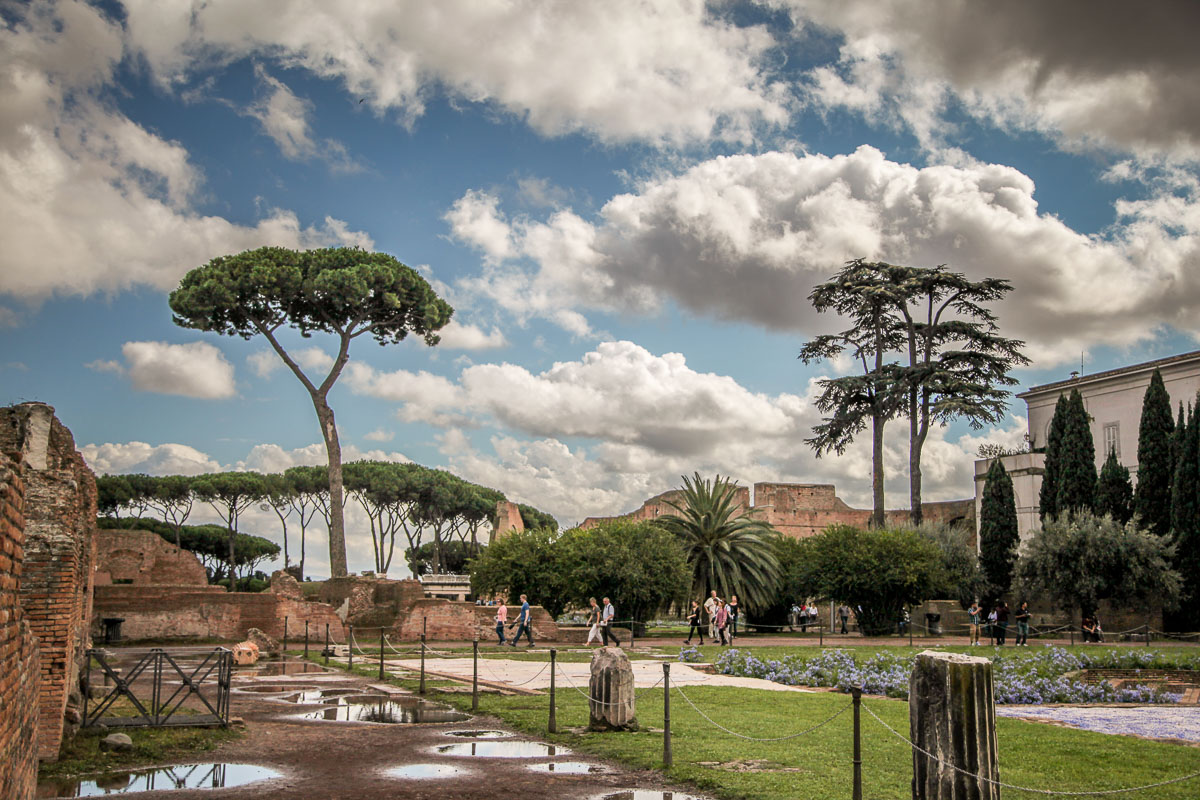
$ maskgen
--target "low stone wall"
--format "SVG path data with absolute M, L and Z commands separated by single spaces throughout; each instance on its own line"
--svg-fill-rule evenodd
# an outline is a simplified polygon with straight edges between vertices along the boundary
M 258 628 L 272 637 L 282 639 L 284 632 L 284 619 L 288 617 L 288 639 L 292 642 L 303 636 L 304 622 L 308 620 L 312 641 L 323 638 L 325 625 L 329 624 L 335 638 L 343 642 L 342 621 L 331 606 L 321 603 L 308 602 L 272 593 L 229 593 L 221 586 L 154 586 L 109 585 L 96 587 L 95 614 L 97 620 L 108 617 L 123 619 L 122 636 L 127 639 L 183 639 L 202 638 L 242 640 L 250 628 Z
M 40 659 L 38 647 L 17 599 L 24 558 L 24 483 L 21 479 L 18 465 L 0 453 L 0 710 L 0 797 L 21 799 L 34 797 L 37 777 L 38 701 L 40 682 Z
M 489 640 L 494 634 L 496 608 L 435 598 L 427 598 L 418 601 L 400 613 L 393 628 L 395 636 L 403 640 L 414 640 L 420 637 L 424 624 L 428 640 L 468 641 L 478 635 L 483 642 Z M 558 627 L 548 613 L 541 606 L 531 606 L 532 630 L 535 639 L 541 641 L 558 641 Z M 519 613 L 519 606 L 509 605 L 509 622 L 514 621 Z M 516 633 L 515 629 L 506 632 L 506 638 Z
M 97 531 L 97 561 L 96 584 L 127 583 L 135 585 L 208 585 L 207 574 L 201 562 L 193 553 L 177 547 L 158 534 L 150 531 L 105 529 Z

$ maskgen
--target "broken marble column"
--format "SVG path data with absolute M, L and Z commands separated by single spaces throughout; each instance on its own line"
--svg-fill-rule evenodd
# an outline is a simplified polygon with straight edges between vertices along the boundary
M 924 651 L 916 657 L 910 680 L 910 737 L 913 743 L 933 756 L 914 750 L 912 792 L 913 800 L 1000 800 L 1000 786 L 975 777 L 999 781 L 992 664 L 988 659 L 938 651 Z
M 601 647 L 593 653 L 591 663 L 591 675 L 589 683 L 590 730 L 597 731 L 624 730 L 637 730 L 634 697 L 634 680 L 630 662 L 624 651 L 618 647 Z

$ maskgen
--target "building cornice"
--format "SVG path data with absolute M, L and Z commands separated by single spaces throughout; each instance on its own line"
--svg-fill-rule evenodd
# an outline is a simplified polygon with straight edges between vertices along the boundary
M 1200 362 L 1200 351 L 1194 351 L 1165 358 L 1088 375 L 1079 376 L 1056 382 L 1031 387 L 1015 396 L 1026 401 L 1030 397 L 1104 382 L 1115 378 L 1131 376 L 1143 372 L 1148 372 L 1165 367 L 1192 362 Z

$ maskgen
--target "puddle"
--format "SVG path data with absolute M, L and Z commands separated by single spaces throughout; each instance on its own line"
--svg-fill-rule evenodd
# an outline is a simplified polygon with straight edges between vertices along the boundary
M 251 671 L 258 675 L 267 676 L 278 676 L 298 674 L 321 673 L 331 672 L 327 667 L 309 662 L 268 662 L 245 671 Z
M 299 691 L 309 691 L 317 689 L 312 685 L 255 685 L 251 686 L 243 686 L 237 687 L 236 691 L 240 692 L 261 693 L 275 693 L 279 694 Z
M 461 730 L 447 732 L 446 735 L 455 737 L 479 739 L 492 739 L 501 738 L 511 735 L 505 731 L 493 730 Z
M 572 754 L 569 749 L 544 743 L 518 740 L 519 741 L 493 741 L 467 742 L 438 746 L 435 751 L 440 755 L 494 758 L 542 758 Z
M 460 722 L 470 719 L 470 715 L 439 704 L 434 704 L 415 698 L 389 699 L 383 696 L 351 695 L 330 699 L 337 704 L 297 715 L 301 719 L 399 724 L 423 724 Z
M 324 703 L 335 702 L 346 696 L 360 694 L 360 689 L 325 689 L 299 692 L 279 699 L 285 702 L 300 704 Z
M 445 764 L 412 764 L 387 770 L 385 774 L 390 777 L 417 779 L 432 779 L 456 777 L 469 775 L 470 771 L 463 768 Z
M 532 771 L 560 774 L 591 774 L 606 773 L 610 771 L 606 766 L 577 761 L 563 761 L 561 762 L 550 762 L 530 765 L 526 768 Z
M 70 779 L 39 782 L 36 798 L 68 798 L 91 797 L 151 791 L 236 787 L 280 776 L 280 772 L 256 765 L 230 763 L 210 763 L 171 766 L 152 769 L 107 774 L 84 780 Z
M 608 793 L 596 796 L 596 800 L 709 800 L 701 796 L 678 792 L 655 790 L 647 790 L 637 789 L 635 790 L 626 790 L 613 793 Z

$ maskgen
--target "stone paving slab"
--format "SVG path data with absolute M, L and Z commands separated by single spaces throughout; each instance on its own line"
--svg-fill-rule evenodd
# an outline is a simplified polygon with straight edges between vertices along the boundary
M 1200 708 L 1183 708 L 1167 706 L 1115 707 L 1093 706 L 1084 707 L 1066 706 L 1022 706 L 997 706 L 996 713 L 1001 716 L 1052 722 L 1082 729 L 1117 735 L 1129 735 L 1158 739 L 1174 739 L 1200 744 Z
M 482 680 L 530 689 L 545 689 L 549 687 L 548 662 L 524 661 L 504 659 L 481 658 L 479 672 Z M 673 662 L 670 677 L 673 686 L 728 686 L 759 689 L 770 691 L 809 692 L 813 690 L 783 685 L 768 680 L 703 673 L 682 662 Z M 585 662 L 557 662 L 559 688 L 574 686 L 586 690 L 590 676 L 590 664 Z M 472 677 L 472 658 L 427 658 L 426 669 L 446 675 L 456 675 L 469 682 Z M 663 676 L 661 661 L 631 661 L 636 688 L 648 688 L 660 682 Z M 420 659 L 385 659 L 385 668 L 400 668 L 411 671 L 420 670 Z

